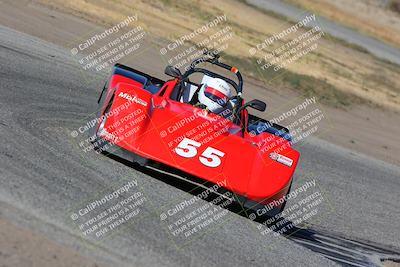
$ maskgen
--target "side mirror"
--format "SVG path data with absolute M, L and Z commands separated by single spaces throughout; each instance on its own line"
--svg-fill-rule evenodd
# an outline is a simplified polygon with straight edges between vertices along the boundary
M 169 65 L 165 68 L 165 69 L 164 73 L 169 76 L 176 78 L 181 78 L 182 76 L 182 75 L 179 69 L 173 66 Z
M 247 108 L 247 107 L 251 107 L 257 110 L 262 111 L 262 112 L 266 110 L 266 103 L 262 101 L 257 99 L 254 99 L 244 104 L 241 108 L 241 110 Z

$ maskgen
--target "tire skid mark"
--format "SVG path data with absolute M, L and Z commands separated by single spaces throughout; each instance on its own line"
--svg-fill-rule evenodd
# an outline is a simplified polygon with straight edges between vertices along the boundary
M 301 245 L 313 251 L 321 254 L 327 258 L 345 266 L 383 266 L 382 262 L 385 260 L 391 260 L 395 262 L 400 262 L 400 254 L 392 249 L 389 249 L 377 244 L 370 244 L 348 239 L 338 236 L 320 231 L 309 229 L 297 229 L 293 230 L 292 234 L 289 234 L 288 238 Z

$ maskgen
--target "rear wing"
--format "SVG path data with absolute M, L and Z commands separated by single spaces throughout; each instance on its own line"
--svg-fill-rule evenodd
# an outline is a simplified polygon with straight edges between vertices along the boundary
M 165 81 L 135 69 L 122 64 L 117 63 L 113 67 L 112 72 L 109 79 L 105 84 L 103 89 L 99 97 L 98 104 L 104 92 L 110 86 L 115 86 L 112 81 L 114 77 L 119 76 L 124 77 L 127 82 L 132 81 L 133 84 L 137 85 L 155 95 L 161 88 L 164 85 Z
M 152 76 L 148 74 L 127 66 L 118 63 L 114 65 L 114 66 L 112 75 L 116 74 L 121 75 L 134 80 L 141 83 L 145 86 L 148 86 L 149 84 L 161 86 L 166 82 L 158 78 Z

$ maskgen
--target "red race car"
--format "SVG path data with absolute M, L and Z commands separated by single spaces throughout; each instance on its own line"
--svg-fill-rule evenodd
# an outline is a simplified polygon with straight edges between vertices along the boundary
M 242 97 L 243 79 L 237 68 L 230 66 L 219 61 L 219 55 L 207 53 L 201 58 L 194 60 L 183 74 L 175 67 L 167 66 L 164 73 L 174 78 L 165 81 L 120 64 L 115 65 L 111 76 L 101 93 L 99 100 L 99 113 L 92 131 L 92 141 L 98 150 L 107 152 L 150 168 L 156 168 L 202 187 L 213 188 L 214 193 L 227 197 L 226 191 L 232 193 L 235 200 L 248 209 L 263 209 L 267 215 L 273 216 L 281 212 L 284 208 L 294 172 L 299 158 L 299 153 L 291 147 L 291 138 L 288 129 L 250 114 L 249 109 L 265 111 L 267 105 L 259 100 L 244 101 Z M 237 82 L 200 65 L 221 68 L 231 72 L 231 76 L 236 75 Z

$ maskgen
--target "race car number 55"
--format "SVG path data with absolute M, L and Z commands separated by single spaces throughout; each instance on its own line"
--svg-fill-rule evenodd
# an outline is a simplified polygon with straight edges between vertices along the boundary
M 178 145 L 175 149 L 175 152 L 180 156 L 187 158 L 192 158 L 196 156 L 198 152 L 197 149 L 201 147 L 201 143 L 198 142 L 187 138 L 184 138 Z M 199 156 L 199 161 L 204 165 L 210 167 L 218 167 L 221 163 L 221 159 L 225 154 L 225 153 L 216 149 L 211 147 L 207 147 L 205 151 Z

